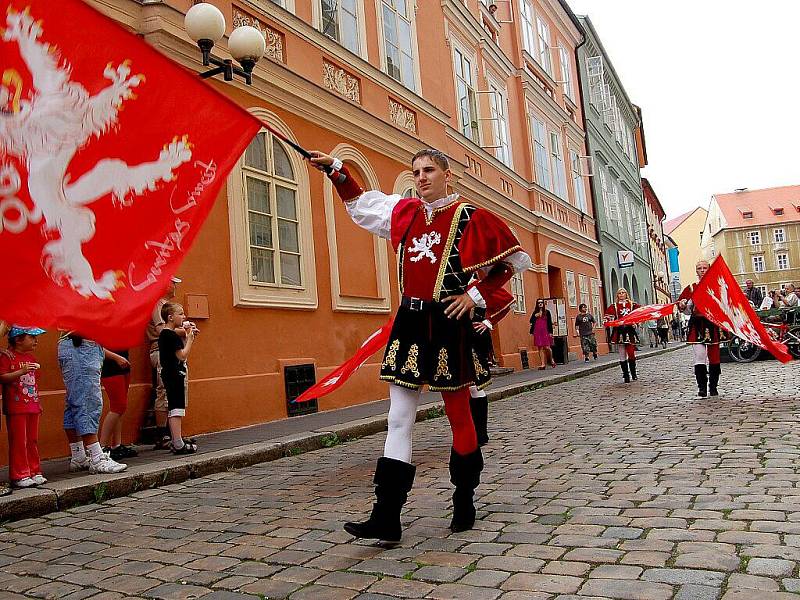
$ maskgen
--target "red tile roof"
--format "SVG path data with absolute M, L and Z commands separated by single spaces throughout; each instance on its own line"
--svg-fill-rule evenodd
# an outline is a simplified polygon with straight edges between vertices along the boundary
M 719 194 L 714 196 L 726 223 L 726 228 L 734 228 L 800 221 L 800 185 L 796 185 L 754 190 L 749 190 L 725 194 Z M 744 218 L 745 215 L 752 215 L 748 218 Z

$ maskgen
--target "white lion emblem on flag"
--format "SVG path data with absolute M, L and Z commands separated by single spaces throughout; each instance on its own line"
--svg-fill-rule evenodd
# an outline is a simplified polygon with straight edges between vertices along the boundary
M 144 74 L 132 75 L 128 60 L 115 67 L 109 63 L 102 74 L 111 84 L 92 95 L 80 84 L 70 80 L 71 67 L 59 58 L 55 48 L 39 40 L 44 30 L 26 11 L 18 12 L 9 9 L 2 41 L 16 43 L 31 75 L 33 90 L 28 99 L 20 99 L 19 89 L 11 90 L 8 86 L 15 82 L 21 86 L 19 74 L 12 70 L 4 71 L 0 88 L 0 109 L 10 104 L 11 110 L 0 111 L 0 156 L 14 156 L 24 164 L 28 173 L 28 191 L 34 207 L 29 209 L 16 195 L 22 184 L 20 174 L 12 163 L 0 163 L 0 232 L 21 233 L 30 224 L 37 224 L 44 218 L 42 232 L 48 241 L 44 245 L 41 260 L 42 267 L 57 284 L 70 287 L 83 296 L 111 300 L 113 291 L 123 285 L 120 271 L 106 271 L 95 278 L 91 265 L 83 253 L 83 246 L 95 236 L 96 218 L 89 205 L 111 193 L 113 202 L 123 207 L 132 205 L 134 197 L 174 178 L 174 170 L 191 158 L 191 145 L 186 137 L 176 137 L 166 144 L 154 161 L 132 166 L 119 159 L 104 159 L 75 181 L 71 181 L 67 171 L 77 152 L 116 125 L 123 101 L 135 98 L 132 90 L 145 82 Z

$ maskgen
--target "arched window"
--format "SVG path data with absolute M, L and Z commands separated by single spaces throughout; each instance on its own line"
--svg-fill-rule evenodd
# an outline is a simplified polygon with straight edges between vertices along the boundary
M 301 287 L 303 283 L 301 264 L 301 249 L 297 203 L 297 182 L 293 167 L 283 143 L 265 130 L 256 136 L 246 150 L 242 170 L 242 174 L 247 204 L 247 219 L 249 235 L 248 251 L 250 268 L 251 284 L 269 284 L 290 287 Z

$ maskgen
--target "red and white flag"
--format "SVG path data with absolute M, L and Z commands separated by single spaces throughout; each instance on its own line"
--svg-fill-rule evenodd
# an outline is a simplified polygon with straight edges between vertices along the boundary
M 367 338 L 353 356 L 313 386 L 308 389 L 295 399 L 294 402 L 301 402 L 322 397 L 334 391 L 340 387 L 376 352 L 386 345 L 393 326 L 393 318 Z
M 605 322 L 603 326 L 610 327 L 614 327 L 637 324 L 651 320 L 656 320 L 662 317 L 670 316 L 674 313 L 675 302 L 668 304 L 659 304 L 643 306 L 631 311 L 626 315 L 621 318 L 614 320 Z
M 774 341 L 761 322 L 721 256 L 718 256 L 693 291 L 691 298 L 695 309 L 710 321 L 739 338 L 750 342 L 770 352 L 775 358 L 784 363 L 790 361 L 792 357 L 785 345 Z
M 143 327 L 158 299 L 198 233 L 228 173 L 261 125 L 252 115 L 124 29 L 80 0 L 0 0 L 0 233 L 2 272 L 0 318 L 12 322 L 74 330 L 101 343 L 124 347 L 141 343 Z

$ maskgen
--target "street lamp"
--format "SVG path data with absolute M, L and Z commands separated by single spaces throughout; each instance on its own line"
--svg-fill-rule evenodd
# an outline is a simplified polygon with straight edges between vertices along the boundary
M 224 16 L 220 10 L 210 3 L 202 2 L 193 6 L 187 11 L 184 22 L 185 29 L 192 40 L 196 42 L 202 53 L 204 66 L 215 65 L 216 67 L 200 74 L 203 79 L 222 73 L 225 81 L 231 81 L 234 74 L 241 76 L 249 86 L 252 81 L 252 71 L 257 61 L 263 56 L 266 49 L 266 42 L 263 34 L 257 29 L 251 26 L 241 26 L 234 29 L 229 38 L 228 47 L 232 57 L 241 64 L 241 67 L 234 65 L 231 59 L 221 60 L 211 55 L 212 48 L 224 35 L 226 26 Z

